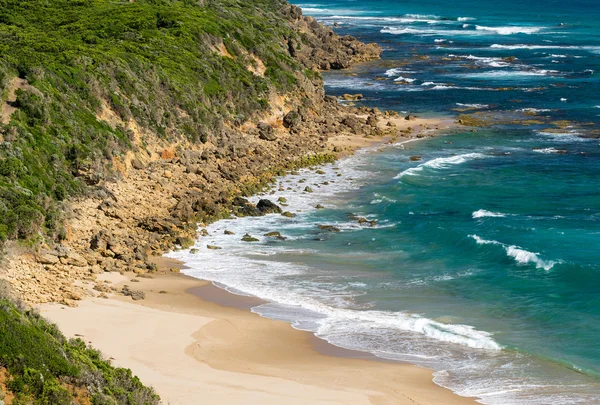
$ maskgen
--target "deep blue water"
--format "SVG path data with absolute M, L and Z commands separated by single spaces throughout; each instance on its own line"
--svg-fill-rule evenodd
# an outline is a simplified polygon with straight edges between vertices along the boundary
M 198 240 L 199 253 L 173 252 L 190 266 L 189 274 L 219 283 L 234 291 L 259 296 L 271 302 L 253 310 L 265 316 L 287 320 L 339 346 L 369 351 L 382 357 L 407 361 L 435 369 L 435 382 L 488 404 L 600 404 L 600 150 L 597 129 L 600 113 L 598 74 L 600 67 L 600 4 L 590 1 L 437 1 L 427 0 L 418 2 L 358 1 L 314 1 L 301 7 L 339 32 L 382 44 L 385 50 L 382 59 L 350 71 L 325 74 L 329 94 L 363 93 L 363 105 L 428 116 L 483 112 L 493 118 L 510 116 L 512 123 L 450 134 L 363 153 L 325 168 L 325 175 L 309 170 L 280 179 L 271 198 L 285 197 L 295 218 L 272 216 L 221 221 L 208 227 L 211 236 Z M 377 220 L 374 228 L 358 225 L 352 214 Z M 247 232 L 261 239 L 252 246 L 238 239 Z M 341 233 L 318 230 L 319 223 L 339 226 Z M 278 240 L 261 235 L 278 230 L 288 239 Z M 205 244 L 218 244 L 223 250 L 207 250 Z M 224 235 L 224 229 L 234 230 L 237 236 Z M 302 192 L 308 183 L 315 193 Z M 327 208 L 315 210 L 317 202 Z

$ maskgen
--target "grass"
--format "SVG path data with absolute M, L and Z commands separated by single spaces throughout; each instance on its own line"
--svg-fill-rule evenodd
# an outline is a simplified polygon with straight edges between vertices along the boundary
M 74 402 L 82 404 L 80 393 L 85 391 L 87 399 L 94 405 L 153 405 L 159 403 L 159 398 L 151 388 L 146 387 L 127 369 L 113 367 L 98 351 L 90 347 L 81 339 L 66 339 L 54 324 L 49 323 L 34 310 L 25 309 L 12 299 L 6 281 L 0 281 L 0 358 L 0 366 L 8 371 L 10 377 L 6 385 L 8 389 L 15 397 L 13 405 L 29 404 L 42 405 L 70 405 Z

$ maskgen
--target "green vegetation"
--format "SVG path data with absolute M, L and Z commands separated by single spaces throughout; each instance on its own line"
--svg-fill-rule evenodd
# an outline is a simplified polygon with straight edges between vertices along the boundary
M 297 37 L 279 11 L 284 3 L 278 0 L 119 0 L 0 0 L 0 104 L 4 110 L 13 89 L 17 100 L 9 104 L 16 109 L 8 123 L 0 124 L 0 244 L 7 239 L 33 240 L 48 236 L 58 241 L 65 236 L 61 205 L 67 197 L 85 192 L 87 186 L 119 174 L 112 169 L 112 161 L 121 157 L 128 150 L 145 147 L 146 140 L 138 138 L 125 124 L 131 120 L 165 140 L 187 139 L 193 142 L 216 141 L 225 122 L 239 125 L 268 106 L 267 99 L 271 91 L 286 92 L 294 88 L 298 66 L 289 55 L 284 39 Z M 246 66 L 256 65 L 253 55 L 261 59 L 266 68 L 264 78 L 251 73 Z M 110 125 L 98 118 L 103 110 L 109 110 L 113 119 Z
M 108 361 L 104 360 L 99 352 L 89 347 L 80 338 L 68 340 L 64 337 L 55 325 L 49 323 L 34 311 L 23 308 L 9 298 L 7 282 L 0 281 L 0 358 L 0 368 L 8 370 L 9 378 L 6 385 L 9 391 L 15 395 L 13 405 L 29 404 L 42 405 L 70 405 L 74 403 L 91 403 L 95 405 L 149 405 L 158 404 L 159 399 L 152 389 L 144 386 L 137 377 L 133 376 L 129 369 L 115 368 Z

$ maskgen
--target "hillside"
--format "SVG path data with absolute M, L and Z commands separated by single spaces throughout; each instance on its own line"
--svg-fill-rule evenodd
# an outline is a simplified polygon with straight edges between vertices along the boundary
M 275 0 L 156 0 L 117 1 L 95 0 L 0 0 L 0 280 L 3 291 L 0 300 L 0 396 L 8 404 L 155 404 L 159 399 L 128 370 L 116 369 L 80 340 L 70 340 L 28 308 L 34 303 L 57 302 L 72 306 L 85 296 L 107 297 L 107 293 L 120 293 L 140 300 L 144 296 L 133 290 L 114 291 L 114 287 L 96 280 L 96 274 L 108 271 L 133 271 L 140 275 L 156 270 L 149 256 L 158 255 L 176 245 L 188 246 L 196 235 L 198 221 L 210 221 L 227 215 L 262 215 L 241 197 L 260 189 L 281 172 L 333 159 L 333 151 L 326 143 L 328 136 L 343 133 L 365 135 L 382 134 L 376 123 L 379 111 L 364 111 L 372 120 L 356 119 L 356 112 L 339 105 L 336 99 L 325 96 L 320 70 L 345 68 L 357 62 L 378 58 L 381 50 L 377 45 L 366 45 L 351 37 L 340 37 L 285 1 Z
M 275 97 L 294 93 L 295 103 L 307 97 L 319 104 L 322 98 L 321 78 L 314 68 L 342 68 L 363 56 L 365 47 L 356 40 L 332 41 L 327 38 L 329 31 L 310 19 L 303 20 L 298 8 L 277 0 L 246 1 L 232 0 L 204 1 L 35 1 L 1 0 L 0 5 L 0 76 L 3 125 L 0 130 L 0 240 L 37 238 L 40 232 L 56 241 L 67 238 L 61 204 L 71 196 L 81 195 L 103 180 L 114 180 L 120 178 L 119 165 L 128 165 L 128 152 L 140 155 L 142 160 L 152 154 L 151 145 L 159 143 L 221 144 L 244 124 L 270 111 Z M 378 49 L 368 49 L 367 57 L 378 56 Z

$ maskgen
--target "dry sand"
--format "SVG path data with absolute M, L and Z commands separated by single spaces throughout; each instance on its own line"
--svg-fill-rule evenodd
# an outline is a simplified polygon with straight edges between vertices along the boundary
M 135 274 L 104 273 L 101 278 L 108 279 L 118 286 L 126 285 L 146 292 L 146 300 L 134 302 L 128 297 L 114 296 L 109 299 L 94 298 L 83 300 L 76 309 L 57 304 L 45 304 L 40 309 L 42 314 L 57 324 L 67 336 L 79 335 L 111 358 L 116 365 L 129 368 L 147 384 L 153 386 L 163 399 L 163 403 L 175 405 L 214 404 L 423 404 L 475 404 L 473 400 L 460 397 L 433 383 L 431 371 L 411 365 L 379 361 L 368 354 L 336 348 L 316 338 L 312 334 L 295 330 L 287 323 L 263 318 L 247 310 L 261 300 L 232 295 L 203 281 L 177 274 L 157 274 L 152 279 L 138 278 L 139 282 L 131 282 Z

